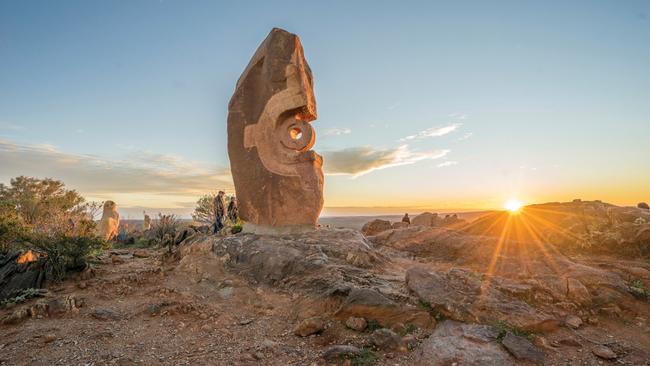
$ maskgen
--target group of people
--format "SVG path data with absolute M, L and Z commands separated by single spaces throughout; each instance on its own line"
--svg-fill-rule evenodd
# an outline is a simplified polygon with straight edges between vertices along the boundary
M 236 197 L 232 196 L 227 206 L 225 200 L 225 192 L 220 190 L 214 200 L 215 218 L 214 228 L 214 232 L 217 233 L 225 226 L 225 221 L 227 217 L 231 222 L 236 223 L 239 217 L 238 214 L 238 207 Z

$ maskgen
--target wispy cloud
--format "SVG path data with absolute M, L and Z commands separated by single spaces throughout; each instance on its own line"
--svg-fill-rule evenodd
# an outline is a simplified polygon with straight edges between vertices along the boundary
M 463 135 L 464 136 L 459 137 L 456 141 L 463 141 L 468 139 L 473 136 L 473 134 L 472 132 L 468 132 Z
M 459 123 L 453 123 L 446 126 L 440 127 L 435 127 L 429 128 L 419 132 L 416 134 L 407 136 L 399 140 L 401 141 L 405 141 L 417 139 L 422 139 L 426 138 L 443 136 L 452 132 L 456 131 L 463 124 Z
M 457 112 L 456 113 L 452 113 L 448 115 L 448 117 L 453 118 L 459 120 L 463 120 L 467 119 L 467 114 L 463 113 Z
M 111 159 L 92 155 L 76 154 L 64 152 L 51 145 L 34 145 L 20 144 L 0 139 L 0 165 L 3 169 L 0 173 L 0 181 L 7 182 L 10 178 L 20 175 L 40 177 L 49 177 L 62 180 L 70 187 L 78 190 L 87 196 L 104 197 L 114 194 L 138 194 L 157 195 L 181 198 L 182 202 L 193 202 L 199 195 L 213 191 L 218 188 L 232 190 L 233 185 L 229 170 L 224 167 L 207 166 L 201 163 L 189 161 L 175 156 L 141 151 L 129 155 L 129 159 Z
M 17 125 L 8 123 L 0 123 L 0 130 L 20 131 L 24 130 L 24 127 L 22 126 Z
M 388 110 L 394 110 L 399 107 L 401 106 L 401 102 L 397 102 L 387 107 Z
M 349 128 L 330 128 L 332 129 L 325 130 L 324 135 L 332 136 L 332 135 L 336 136 L 340 135 L 349 134 L 351 133 L 351 129 Z
M 459 163 L 456 161 L 446 161 L 437 165 L 438 168 L 448 167 L 451 166 L 456 165 Z
M 376 149 L 369 146 L 355 147 L 334 151 L 324 152 L 324 162 L 325 173 L 329 175 L 350 175 L 356 177 L 364 175 L 373 171 L 398 166 L 412 164 L 420 161 L 440 158 L 448 154 L 450 150 L 437 150 L 422 152 L 414 152 L 410 150 L 408 145 L 405 144 L 398 147 L 389 149 Z

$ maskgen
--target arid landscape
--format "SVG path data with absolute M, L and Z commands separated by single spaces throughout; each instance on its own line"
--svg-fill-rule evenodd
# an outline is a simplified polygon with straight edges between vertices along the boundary
M 445 226 L 433 220 L 432 226 L 414 225 L 393 229 L 374 221 L 364 228 L 366 235 L 353 229 L 322 228 L 296 237 L 261 237 L 253 234 L 207 235 L 195 230 L 169 253 L 167 249 L 143 248 L 120 245 L 97 256 L 87 269 L 25 302 L 2 309 L 2 362 L 7 365 L 132 364 L 162 365 L 199 364 L 256 364 L 451 365 L 543 364 L 552 365 L 615 364 L 644 365 L 650 357 L 650 266 L 648 259 L 650 244 L 650 210 L 618 207 L 596 202 L 574 202 L 524 207 L 520 213 L 491 213 L 474 220 Z M 586 244 L 576 239 L 594 232 L 614 238 Z M 532 220 L 537 211 L 564 217 L 549 227 L 544 216 Z M 553 244 L 543 239 L 555 235 L 564 239 Z M 25 348 L 40 351 L 25 353 Z
M 279 366 L 650 366 L 650 143 L 650 1 L 376 1 L 368 0 L 294 1 L 0 0 L 0 366 L 260 365 Z

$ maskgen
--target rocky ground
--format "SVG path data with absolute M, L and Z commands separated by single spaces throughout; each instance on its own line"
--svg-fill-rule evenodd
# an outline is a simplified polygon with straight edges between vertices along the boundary
M 650 286 L 650 262 L 646 259 L 598 255 L 565 255 L 549 244 L 517 241 L 492 235 L 478 235 L 453 228 L 412 226 L 386 229 L 367 237 L 352 229 L 322 229 L 311 233 L 282 237 L 266 237 L 243 233 L 226 237 L 197 233 L 186 239 L 172 255 L 163 250 L 123 249 L 106 252 L 93 267 L 32 300 L 0 310 L 0 365 L 314 365 L 337 364 L 362 365 L 483 365 L 537 364 L 552 365 L 650 365 L 650 307 L 647 290 Z

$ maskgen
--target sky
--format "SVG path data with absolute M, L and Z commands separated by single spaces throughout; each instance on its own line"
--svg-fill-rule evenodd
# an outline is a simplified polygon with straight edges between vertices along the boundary
M 315 151 L 324 156 L 326 213 L 364 213 L 430 209 L 454 211 L 501 208 L 509 198 L 529 203 L 594 198 L 624 206 L 650 200 L 650 7 L 649 1 L 301 1 L 61 1 L 0 0 L 0 183 L 19 175 L 59 178 L 91 200 L 113 200 L 130 215 L 142 209 L 189 214 L 200 195 L 222 189 L 234 193 L 226 147 L 227 106 L 237 80 L 259 44 L 274 26 L 299 34 L 314 76 L 318 113 Z

